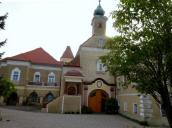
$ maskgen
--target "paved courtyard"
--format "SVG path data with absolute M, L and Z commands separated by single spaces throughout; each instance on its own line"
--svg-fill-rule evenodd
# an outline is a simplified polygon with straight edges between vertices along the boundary
M 116 115 L 105 115 L 93 114 L 89 115 L 71 114 L 54 114 L 37 112 L 21 111 L 20 110 L 1 108 L 0 106 L 0 110 L 2 113 L 3 119 L 4 120 L 0 121 L 0 128 L 143 128 L 143 126 L 141 126 L 135 123 L 120 116 Z

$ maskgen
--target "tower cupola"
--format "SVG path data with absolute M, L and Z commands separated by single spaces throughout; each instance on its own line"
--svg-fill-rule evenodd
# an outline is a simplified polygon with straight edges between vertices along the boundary
M 106 30 L 106 24 L 107 18 L 108 17 L 104 16 L 105 12 L 101 6 L 100 2 L 102 1 L 100 0 L 99 1 L 99 3 L 97 7 L 94 11 L 94 17 L 93 17 L 91 25 L 92 25 L 92 35 L 97 36 L 105 36 Z
M 95 10 L 94 12 L 94 16 L 97 15 L 104 16 L 105 12 L 101 6 L 100 4 L 100 0 L 99 0 L 99 4 Z

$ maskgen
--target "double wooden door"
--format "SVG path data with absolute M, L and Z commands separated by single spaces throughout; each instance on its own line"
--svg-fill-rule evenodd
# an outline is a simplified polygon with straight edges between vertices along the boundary
M 108 94 L 102 90 L 96 90 L 92 92 L 91 92 L 88 99 L 88 106 L 93 110 L 91 111 L 98 113 L 106 111 L 105 110 L 105 103 L 108 98 Z

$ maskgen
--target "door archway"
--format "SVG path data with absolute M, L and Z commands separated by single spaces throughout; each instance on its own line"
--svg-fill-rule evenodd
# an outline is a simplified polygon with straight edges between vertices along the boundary
M 105 112 L 105 103 L 108 98 L 109 100 L 109 97 L 107 93 L 103 90 L 97 89 L 99 90 L 95 90 L 90 93 L 88 99 L 88 105 L 92 110 L 92 111 L 97 113 L 104 112 Z
M 16 105 L 17 104 L 19 99 L 18 100 L 18 96 L 16 92 L 13 92 L 7 99 L 7 105 Z

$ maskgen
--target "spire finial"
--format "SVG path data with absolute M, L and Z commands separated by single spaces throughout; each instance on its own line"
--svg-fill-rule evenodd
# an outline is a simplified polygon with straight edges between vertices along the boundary
M 100 5 L 101 0 L 99 0 L 99 7 Z

